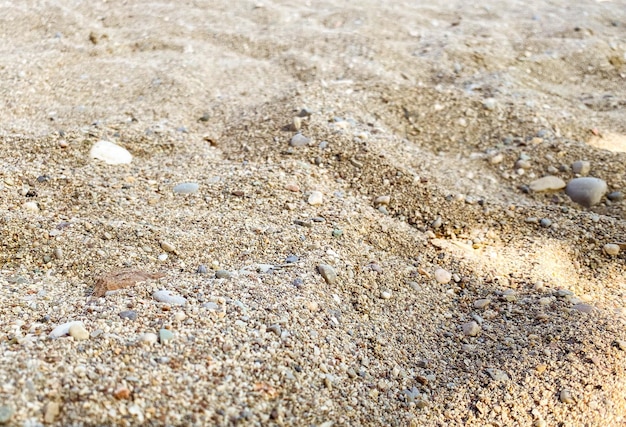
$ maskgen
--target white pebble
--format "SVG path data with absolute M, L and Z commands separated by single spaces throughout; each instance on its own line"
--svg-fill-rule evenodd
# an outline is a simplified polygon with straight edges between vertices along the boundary
M 390 299 L 392 295 L 391 291 L 382 291 L 381 294 L 381 298 L 386 300 Z
M 620 250 L 620 246 L 616 244 L 612 244 L 610 243 L 604 245 L 603 249 L 606 254 L 612 256 L 616 256 L 619 254 Z
M 49 335 L 50 338 L 58 338 L 62 336 L 68 335 L 72 326 L 76 324 L 81 324 L 82 326 L 82 322 L 78 321 L 70 321 L 72 322 L 67 322 L 58 326 L 55 328 L 53 330 Z
M 129 164 L 132 160 L 132 155 L 125 148 L 108 141 L 102 140 L 94 144 L 90 151 L 90 157 L 103 161 L 108 164 L 114 165 L 121 164 Z
M 73 324 L 72 324 L 69 329 L 69 335 L 73 337 L 74 339 L 78 341 L 87 340 L 89 337 L 89 333 L 81 322 L 77 322 Z
M 174 314 L 174 319 L 177 321 L 182 321 L 186 318 L 186 314 L 184 312 L 180 311 L 179 311 Z
M 323 203 L 323 195 L 321 192 L 317 191 L 312 191 L 309 196 L 308 199 L 308 203 L 313 206 L 322 205 Z
M 438 268 L 435 272 L 434 275 L 437 282 L 442 284 L 446 284 L 450 282 L 452 278 L 452 277 L 451 273 L 446 270 L 442 268 Z
M 187 301 L 184 297 L 178 295 L 174 295 L 168 290 L 160 290 L 153 293 L 153 298 L 157 301 L 174 305 L 185 305 Z
M 40 209 L 39 208 L 37 203 L 35 202 L 26 202 L 22 205 L 25 210 L 32 212 L 39 212 Z
M 566 183 L 561 179 L 557 177 L 549 175 L 538 179 L 530 183 L 529 186 L 530 189 L 535 192 L 554 191 L 559 190 L 566 187 Z
M 158 336 L 154 333 L 146 332 L 148 333 L 141 334 L 138 338 L 138 342 L 150 345 L 156 343 L 158 340 Z

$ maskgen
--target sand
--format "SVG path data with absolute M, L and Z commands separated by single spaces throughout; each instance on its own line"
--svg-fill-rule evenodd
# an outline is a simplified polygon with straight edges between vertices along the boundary
M 10 425 L 197 425 L 592 426 L 623 425 L 626 421 L 626 230 L 623 195 L 626 190 L 626 6 L 623 1 L 487 1 L 476 7 L 456 0 L 437 7 L 413 2 L 281 1 L 90 1 L 0 2 L 0 154 L 0 421 Z M 530 191 L 533 181 L 550 174 L 566 183 L 577 176 L 571 166 L 578 161 L 590 162 L 583 174 L 605 180 L 608 192 L 591 208 L 575 204 L 562 190 Z M 90 156 L 92 146 L 103 139 L 130 151 L 132 163 L 111 165 Z M 182 183 L 198 184 L 198 191 L 179 195 L 173 188 Z

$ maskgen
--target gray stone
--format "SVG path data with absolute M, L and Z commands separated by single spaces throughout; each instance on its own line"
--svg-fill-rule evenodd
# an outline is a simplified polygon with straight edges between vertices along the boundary
M 605 181 L 598 178 L 590 177 L 585 177 L 581 178 L 575 178 L 568 183 L 565 191 L 572 201 L 588 208 L 599 203 L 607 191 L 608 187 Z
M 120 318 L 124 319 L 128 319 L 132 321 L 136 320 L 138 315 L 137 316 L 137 312 L 133 310 L 127 310 L 119 313 Z
M 298 133 L 292 137 L 290 141 L 290 145 L 294 147 L 298 147 L 307 146 L 310 142 L 311 140 L 303 135 L 299 133 Z
M 499 369 L 489 368 L 490 369 L 486 369 L 486 371 L 492 379 L 492 380 L 497 381 L 508 381 L 509 377 L 507 373 Z
M 9 423 L 9 422 L 12 417 L 14 413 L 14 409 L 11 406 L 7 405 L 0 405 L 0 424 L 5 424 Z
M 618 191 L 616 191 L 609 193 L 607 196 L 608 199 L 613 202 L 618 202 L 623 200 L 624 198 L 624 196 L 622 192 Z
M 333 284 L 336 282 L 337 276 L 335 269 L 331 266 L 326 264 L 321 264 L 317 267 L 320 274 L 328 284 Z
M 556 191 L 562 189 L 566 187 L 566 183 L 561 179 L 551 175 L 549 175 L 538 179 L 530 183 L 529 186 L 530 189 L 535 192 Z
M 584 161 L 580 160 L 572 163 L 571 167 L 573 172 L 576 174 L 583 175 L 587 175 L 591 169 L 591 165 L 589 161 Z
M 231 277 L 231 273 L 229 271 L 221 269 L 216 271 L 215 276 L 218 279 L 227 279 Z
M 199 265 L 196 272 L 199 274 L 207 274 L 208 272 L 207 267 L 203 265 Z
M 480 333 L 481 329 L 477 322 L 473 321 L 472 322 L 468 322 L 462 325 L 462 327 L 464 335 L 469 336 L 476 336 Z
M 185 182 L 187 183 L 182 183 L 177 185 L 173 188 L 173 192 L 177 194 L 193 194 L 198 192 L 199 188 L 199 184 L 194 182 Z

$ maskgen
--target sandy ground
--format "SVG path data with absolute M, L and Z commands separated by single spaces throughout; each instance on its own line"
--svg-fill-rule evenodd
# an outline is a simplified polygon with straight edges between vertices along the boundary
M 0 315 L 0 423 L 19 426 L 174 425 L 613 426 L 626 425 L 626 233 L 623 194 L 626 190 L 626 8 L 624 1 L 488 1 L 477 7 L 458 0 L 435 6 L 405 1 L 42 1 L 0 2 Z M 577 205 L 562 191 L 532 192 L 528 185 L 545 174 L 571 181 L 575 161 L 589 161 L 588 175 L 604 179 L 612 196 L 589 208 Z M 98 140 L 112 141 L 133 153 L 132 164 L 109 165 L 88 155 Z M 174 186 L 188 181 L 200 185 L 196 194 L 174 194 Z M 59 338 L 49 338 L 55 327 L 72 321 L 83 322 Z M 164 289 L 184 300 L 159 303 L 153 293 Z M 332 266 L 337 277 L 321 277 L 319 265 Z M 618 255 L 606 253 L 605 244 L 622 245 Z M 298 132 L 307 140 L 295 146 L 289 143 Z M 125 286 L 113 274 L 131 274 Z

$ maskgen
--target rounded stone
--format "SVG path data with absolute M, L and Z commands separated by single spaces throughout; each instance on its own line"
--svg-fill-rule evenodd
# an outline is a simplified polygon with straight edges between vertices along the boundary
M 335 270 L 332 266 L 325 264 L 320 264 L 317 268 L 320 274 L 328 284 L 332 284 L 331 285 L 335 283 L 337 279 L 337 275 Z
M 323 195 L 321 192 L 317 191 L 312 191 L 309 196 L 308 199 L 308 203 L 313 206 L 323 205 Z
M 619 254 L 620 250 L 620 246 L 616 244 L 608 243 L 603 246 L 603 251 L 608 255 L 612 256 L 616 256 Z
M 481 329 L 477 322 L 473 321 L 472 322 L 468 322 L 462 325 L 462 327 L 464 335 L 469 336 L 476 336 L 480 333 Z
M 442 268 L 438 268 L 435 272 L 434 275 L 437 282 L 441 284 L 446 284 L 450 282 L 452 278 L 452 277 L 451 273 L 446 270 Z
M 70 326 L 69 331 L 69 335 L 73 337 L 74 339 L 78 341 L 87 340 L 89 337 L 89 333 L 81 322 L 77 322 Z
M 290 145 L 294 147 L 298 147 L 307 146 L 310 142 L 311 140 L 303 135 L 299 133 L 292 137 L 290 141 Z
M 572 171 L 576 174 L 583 175 L 587 175 L 591 169 L 591 165 L 589 161 L 584 161 L 580 160 L 572 163 L 571 167 Z
M 592 177 L 584 177 L 582 178 L 576 178 L 571 180 L 567 185 L 565 191 L 572 201 L 588 208 L 599 203 L 607 191 L 608 187 L 605 181 L 601 179 Z
M 109 141 L 101 140 L 92 146 L 90 153 L 90 157 L 103 161 L 108 164 L 114 165 L 131 163 L 133 155 L 124 148 Z
M 158 341 L 158 337 L 156 334 L 149 332 L 142 334 L 138 337 L 138 341 L 141 343 L 149 345 L 156 343 Z
M 119 313 L 120 318 L 125 319 L 127 319 L 133 321 L 137 319 L 137 312 L 133 310 L 127 310 Z
M 177 295 L 172 294 L 170 290 L 160 290 L 153 293 L 153 297 L 156 301 L 170 304 L 175 305 L 185 305 L 187 301 L 184 297 Z

